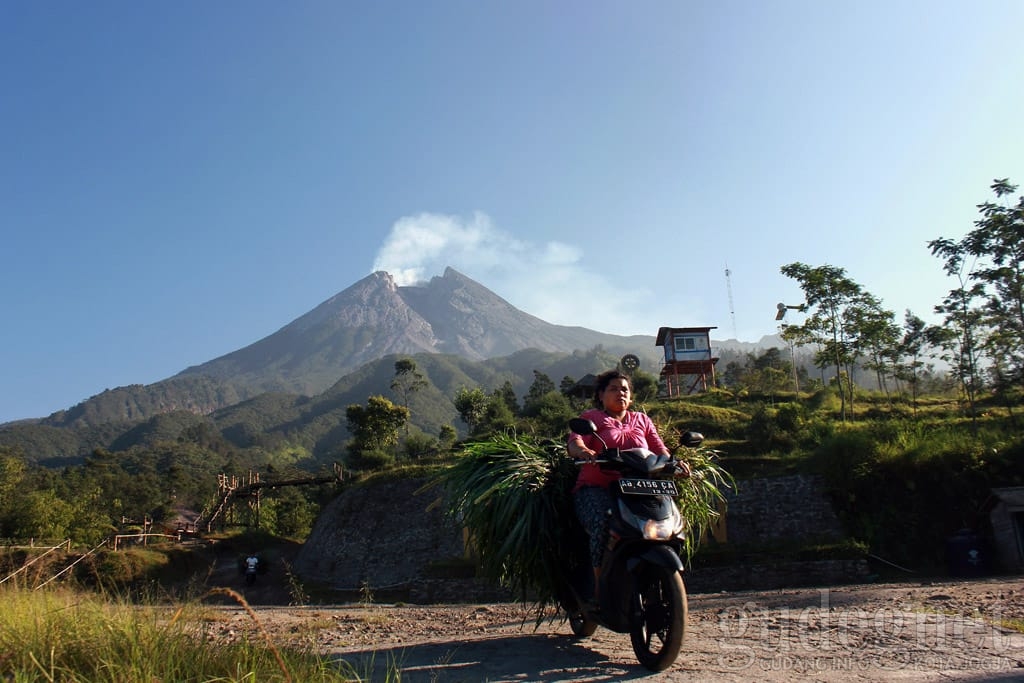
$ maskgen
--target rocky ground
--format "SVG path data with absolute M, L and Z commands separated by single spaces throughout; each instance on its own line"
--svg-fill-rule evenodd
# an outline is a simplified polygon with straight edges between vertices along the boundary
M 488 681 L 615 681 L 647 678 L 660 681 L 785 681 L 805 678 L 818 681 L 1024 681 L 1024 576 L 981 580 L 896 583 L 690 595 L 687 637 L 678 661 L 666 672 L 654 675 L 636 664 L 628 636 L 603 630 L 586 639 L 573 639 L 567 623 L 556 617 L 536 625 L 533 613 L 517 604 L 505 603 L 418 606 L 363 603 L 332 606 L 251 606 L 256 618 L 241 606 L 220 606 L 207 625 L 210 640 L 234 639 L 261 629 L 279 646 L 292 645 L 330 655 L 349 664 L 361 680 L 445 683 Z

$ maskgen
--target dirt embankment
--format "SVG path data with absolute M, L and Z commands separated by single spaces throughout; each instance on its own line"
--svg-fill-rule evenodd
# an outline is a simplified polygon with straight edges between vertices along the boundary
M 304 607 L 255 607 L 260 622 L 278 644 L 292 643 L 346 660 L 364 680 L 394 680 L 394 668 L 400 669 L 402 682 L 613 681 L 647 678 L 660 681 L 787 681 L 807 678 L 818 681 L 1024 681 L 1024 576 L 973 581 L 881 584 L 691 595 L 687 636 L 678 661 L 666 673 L 652 674 L 635 663 L 628 636 L 601 629 L 589 639 L 574 639 L 566 622 L 555 617 L 536 626 L 532 612 L 516 604 L 400 606 L 374 604 Z M 255 627 L 243 609 L 226 607 L 208 627 L 211 640 L 237 637 Z

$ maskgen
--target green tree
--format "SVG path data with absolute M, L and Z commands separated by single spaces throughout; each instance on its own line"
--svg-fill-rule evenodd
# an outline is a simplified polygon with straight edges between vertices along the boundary
M 631 377 L 631 381 L 634 401 L 638 403 L 643 403 L 652 400 L 657 396 L 658 388 L 658 379 L 655 375 L 636 368 Z
M 307 537 L 311 530 L 318 511 L 318 506 L 310 501 L 306 497 L 296 486 L 286 486 L 278 489 L 272 499 L 274 512 L 275 522 L 274 532 L 280 535 L 297 539 L 303 539 Z
M 15 493 L 22 490 L 27 468 L 23 458 L 15 454 L 16 450 L 12 448 L 0 447 L 0 537 L 7 537 L 18 536 L 14 532 L 16 512 L 16 504 L 19 498 Z
M 1006 200 L 1001 203 L 985 202 L 978 207 L 982 217 L 975 222 L 975 227 L 963 240 L 964 250 L 979 261 L 971 273 L 971 278 L 985 286 L 984 299 L 985 322 L 992 332 L 986 340 L 985 351 L 997 376 L 1014 381 L 1018 384 L 1024 383 L 1024 195 L 1020 196 L 1014 205 L 1010 197 L 1018 188 L 1006 179 L 996 179 L 991 186 L 998 200 Z
M 414 360 L 406 357 L 395 362 L 395 375 L 390 385 L 391 389 L 399 396 L 402 406 L 409 410 L 411 397 L 417 392 L 425 388 L 429 385 L 423 373 L 419 371 Z M 408 436 L 408 421 L 405 427 Z
M 806 389 L 807 379 L 806 374 L 806 370 L 798 365 L 796 361 L 796 348 L 813 342 L 811 341 L 803 327 L 784 324 L 780 326 L 780 337 L 786 342 L 789 349 L 791 369 L 793 374 L 794 390 L 799 394 L 802 385 Z M 804 383 L 801 382 L 801 375 L 803 375 Z
M 957 286 L 949 291 L 940 304 L 935 306 L 935 312 L 944 316 L 944 325 L 930 327 L 926 332 L 926 337 L 933 346 L 943 349 L 946 353 L 942 357 L 953 367 L 968 402 L 973 421 L 976 410 L 976 395 L 981 386 L 978 359 L 980 345 L 979 339 L 984 337 L 983 314 L 979 301 L 984 295 L 984 286 L 977 282 L 971 283 L 972 277 L 966 263 L 969 255 L 964 243 L 941 238 L 928 243 L 932 254 L 944 259 L 944 273 L 957 279 Z
M 508 407 L 512 414 L 518 414 L 520 409 L 515 391 L 510 381 L 506 379 L 503 384 L 491 394 L 501 399 Z
M 798 338 L 813 341 L 820 348 L 815 357 L 816 366 L 822 368 L 830 364 L 835 370 L 840 398 L 840 418 L 845 422 L 847 418 L 847 395 L 852 400 L 852 379 L 850 371 L 857 354 L 848 309 L 861 305 L 864 299 L 864 292 L 862 287 L 846 275 L 845 269 L 828 265 L 813 267 L 797 262 L 781 267 L 782 274 L 797 281 L 804 293 L 809 313 L 802 325 L 803 331 Z M 845 377 L 846 387 L 842 386 Z
M 486 394 L 478 387 L 471 389 L 463 387 L 457 391 L 453 403 L 460 417 L 467 426 L 470 434 L 474 434 L 483 419 L 489 400 Z
M 407 459 L 414 460 L 439 452 L 439 440 L 429 435 L 418 432 L 409 435 L 403 441 L 401 445 L 401 449 Z
M 454 444 L 458 437 L 457 431 L 453 425 L 449 424 L 442 424 L 439 430 L 438 438 L 440 443 L 443 448 L 448 449 Z
M 491 395 L 488 400 L 481 420 L 474 434 L 478 436 L 484 434 L 489 434 L 504 431 L 516 425 L 516 417 L 507 404 L 500 396 Z
M 924 368 L 923 354 L 927 343 L 926 332 L 927 326 L 924 320 L 907 310 L 904 316 L 903 335 L 892 357 L 894 368 L 893 374 L 899 380 L 905 380 L 910 387 L 911 391 L 912 405 L 916 415 L 917 409 L 920 371 Z
M 529 404 L 529 413 L 524 416 L 524 421 L 536 434 L 557 439 L 566 436 L 568 420 L 578 415 L 569 398 L 557 390 L 547 392 Z
M 875 372 L 877 384 L 889 398 L 888 378 L 890 365 L 889 359 L 899 346 L 901 330 L 896 322 L 894 313 L 882 307 L 880 301 L 871 295 L 866 294 L 860 298 L 859 305 L 851 307 L 848 311 L 849 325 L 857 331 L 857 346 L 867 358 L 865 367 Z
M 743 376 L 745 369 L 744 364 L 732 359 L 726 363 L 724 368 L 719 377 L 721 384 L 725 387 L 733 391 L 737 392 L 743 388 Z
M 75 511 L 71 504 L 57 496 L 53 491 L 45 489 L 34 489 L 21 493 L 10 509 L 6 522 L 8 535 L 17 538 L 39 538 L 51 541 L 58 541 L 70 536 L 75 515 Z
M 549 376 L 542 372 L 533 370 L 534 379 L 524 398 L 522 413 L 526 415 L 536 414 L 536 407 L 533 405 L 548 393 L 558 391 L 556 386 Z
M 19 449 L 8 447 L 0 447 L 0 506 L 12 499 L 14 492 L 18 490 L 25 476 L 27 467 Z
M 398 433 L 405 425 L 409 418 L 409 410 L 403 406 L 397 406 L 383 396 L 370 396 L 365 407 L 356 403 L 347 407 L 346 414 L 349 430 L 353 437 L 353 449 L 358 451 L 387 450 L 393 448 L 398 442 Z

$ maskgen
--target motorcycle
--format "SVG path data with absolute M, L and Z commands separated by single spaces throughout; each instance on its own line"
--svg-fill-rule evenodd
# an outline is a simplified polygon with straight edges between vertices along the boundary
M 617 633 L 629 633 L 634 652 L 640 664 L 653 671 L 663 671 L 674 663 L 681 648 L 685 632 L 688 608 L 680 552 L 683 543 L 685 523 L 674 500 L 679 494 L 673 477 L 681 472 L 678 461 L 670 455 L 660 455 L 643 448 L 611 449 L 601 440 L 604 448 L 595 461 L 622 471 L 622 478 L 611 484 L 613 504 L 609 514 L 609 542 L 602 560 L 597 603 L 586 597 L 593 594 L 593 577 L 585 533 L 576 534 L 575 562 L 559 599 L 575 637 L 590 637 L 600 625 Z M 575 417 L 569 424 L 573 432 L 583 435 L 597 434 L 594 422 Z M 683 446 L 696 447 L 704 440 L 698 432 L 687 432 L 683 437 Z M 574 463 L 580 465 L 588 461 L 578 460 Z
M 241 562 L 246 585 L 251 586 L 255 584 L 258 572 L 260 571 L 262 562 L 255 556 L 250 556 Z

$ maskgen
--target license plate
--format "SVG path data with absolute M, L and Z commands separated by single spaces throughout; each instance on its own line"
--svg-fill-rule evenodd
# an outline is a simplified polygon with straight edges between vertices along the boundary
M 669 495 L 675 497 L 678 493 L 675 482 L 670 480 L 630 479 L 623 478 L 619 480 L 620 488 L 622 492 L 627 494 L 650 495 Z

